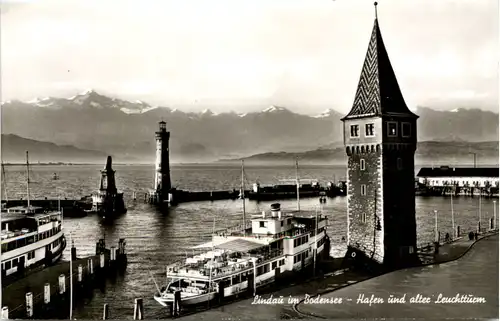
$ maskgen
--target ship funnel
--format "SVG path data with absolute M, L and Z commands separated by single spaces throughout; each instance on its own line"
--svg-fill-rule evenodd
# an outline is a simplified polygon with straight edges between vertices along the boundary
M 278 213 L 280 210 L 280 203 L 273 203 L 275 204 L 271 204 L 271 209 L 272 217 L 276 217 Z

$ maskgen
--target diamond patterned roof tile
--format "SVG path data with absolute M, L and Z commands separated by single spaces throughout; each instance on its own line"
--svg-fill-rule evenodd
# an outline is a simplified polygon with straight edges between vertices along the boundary
M 342 120 L 370 116 L 397 115 L 401 115 L 418 118 L 418 116 L 412 113 L 408 108 L 403 97 L 385 47 L 382 38 L 377 18 L 375 18 L 374 24 L 357 89 L 353 105 L 351 111 Z

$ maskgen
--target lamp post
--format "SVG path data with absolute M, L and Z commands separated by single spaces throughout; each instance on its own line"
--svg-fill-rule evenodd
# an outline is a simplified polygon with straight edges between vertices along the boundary
M 316 206 L 315 229 L 315 244 L 313 248 L 313 256 L 314 254 L 313 261 L 313 275 L 315 278 L 316 274 L 316 260 L 318 247 L 317 246 L 318 242 L 317 244 L 318 225 L 318 210 Z
M 493 228 L 495 231 L 497 227 L 496 218 L 496 200 L 494 200 L 493 203 L 494 215 Z
M 476 155 L 478 154 L 470 152 L 468 153 L 473 155 L 474 163 L 474 168 L 476 168 Z
M 435 220 L 435 242 L 438 242 L 439 244 L 438 228 L 438 217 L 437 215 L 438 211 L 436 210 L 434 210 Z
M 453 202 L 453 192 L 451 195 L 451 211 L 452 227 L 452 239 L 454 239 L 453 235 L 455 235 L 455 230 L 456 232 L 455 227 L 454 215 Z

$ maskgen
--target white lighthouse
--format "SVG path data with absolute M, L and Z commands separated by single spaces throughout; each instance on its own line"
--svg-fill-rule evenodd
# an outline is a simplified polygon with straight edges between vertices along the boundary
M 162 121 L 159 124 L 159 130 L 155 133 L 156 143 L 155 177 L 153 189 L 150 195 L 150 202 L 157 203 L 162 203 L 169 200 L 168 194 L 171 189 L 169 154 L 169 144 L 170 132 L 167 131 L 166 126 L 166 122 Z

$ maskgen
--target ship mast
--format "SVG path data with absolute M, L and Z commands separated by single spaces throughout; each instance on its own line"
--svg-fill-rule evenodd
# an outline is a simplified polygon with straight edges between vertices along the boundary
M 241 179 L 241 196 L 243 207 L 243 233 L 245 237 L 246 235 L 246 217 L 245 198 L 245 194 L 244 175 L 244 160 L 242 160 Z
M 298 166 L 298 157 L 296 157 L 296 176 L 297 194 L 297 209 L 300 213 L 300 195 L 299 191 L 300 185 L 299 181 Z
M 29 180 L 29 164 L 28 151 L 26 151 L 26 158 L 27 176 L 27 201 L 28 211 L 30 207 L 30 197 Z
M 2 172 L 2 179 L 4 192 L 4 196 L 7 203 L 8 201 L 7 189 L 6 178 L 5 169 L 3 161 L 1 162 Z
M 212 238 L 212 255 L 210 267 L 209 272 L 209 279 L 208 290 L 209 294 L 211 293 L 212 279 L 212 272 L 215 253 L 214 252 L 214 243 L 215 225 L 215 216 L 213 221 Z

